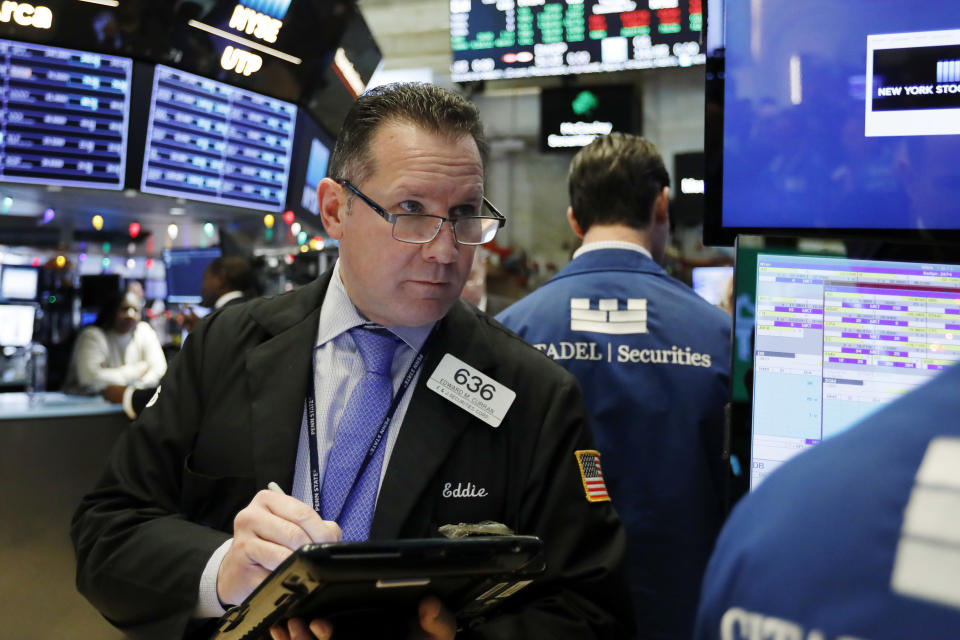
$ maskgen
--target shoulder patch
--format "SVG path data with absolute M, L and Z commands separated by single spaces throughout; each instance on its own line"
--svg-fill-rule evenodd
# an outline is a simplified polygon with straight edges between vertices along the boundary
M 594 502 L 611 501 L 609 496 L 602 473 L 600 461 L 600 452 L 595 450 L 577 450 L 575 453 L 587 501 Z

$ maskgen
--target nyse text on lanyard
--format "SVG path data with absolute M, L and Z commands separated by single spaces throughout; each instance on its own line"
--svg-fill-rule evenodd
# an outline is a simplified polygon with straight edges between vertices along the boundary
M 386 434 L 389 425 L 404 394 L 421 366 L 427 351 L 426 347 L 429 342 L 429 336 L 415 357 L 392 400 L 389 409 L 384 417 L 374 438 L 359 468 L 350 490 L 347 495 L 351 493 L 372 459 Z M 310 481 L 312 493 L 313 507 L 317 514 L 321 513 L 321 495 L 319 468 L 319 456 L 317 440 L 317 424 L 314 373 L 314 377 L 309 381 L 307 399 L 308 445 L 310 456 Z

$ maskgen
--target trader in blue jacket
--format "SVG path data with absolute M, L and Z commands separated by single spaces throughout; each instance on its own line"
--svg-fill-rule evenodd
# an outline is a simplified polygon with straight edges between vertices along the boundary
M 956 366 L 841 434 L 792 459 L 766 478 L 761 486 L 737 505 L 720 537 L 705 578 L 695 637 L 699 640 L 712 639 L 795 638 L 799 640 L 901 640 L 907 638 L 942 640 L 960 638 L 960 421 L 960 366 Z
M 634 605 L 642 638 L 688 638 L 692 632 L 701 579 L 722 520 L 722 453 L 724 408 L 729 394 L 730 318 L 659 267 L 669 235 L 669 177 L 655 145 L 637 136 L 614 133 L 586 145 L 572 160 L 569 176 L 570 207 L 566 214 L 573 231 L 584 241 L 571 262 L 546 284 L 496 317 L 579 378 L 603 462 L 602 471 L 613 502 L 627 528 Z

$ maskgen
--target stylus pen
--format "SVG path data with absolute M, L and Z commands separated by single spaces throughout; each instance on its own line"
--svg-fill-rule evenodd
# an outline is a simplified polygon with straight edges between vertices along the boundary
M 270 481 L 267 486 L 267 489 L 281 494 L 286 495 L 283 489 L 274 481 Z

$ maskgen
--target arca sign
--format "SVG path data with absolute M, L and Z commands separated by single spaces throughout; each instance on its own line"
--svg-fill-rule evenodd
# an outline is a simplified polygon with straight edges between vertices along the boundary
M 0 5 L 0 22 L 8 23 L 12 21 L 21 26 L 28 26 L 40 29 L 49 29 L 52 25 L 53 13 L 47 6 L 37 6 L 27 3 L 5 0 Z

